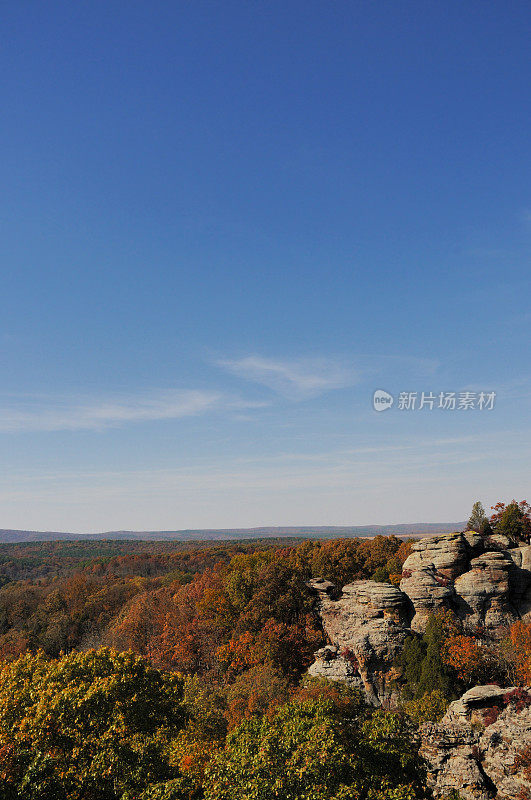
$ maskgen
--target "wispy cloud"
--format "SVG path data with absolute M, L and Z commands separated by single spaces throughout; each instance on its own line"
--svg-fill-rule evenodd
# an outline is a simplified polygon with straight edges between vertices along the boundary
M 0 400 L 0 433 L 101 430 L 150 421 L 178 419 L 214 412 L 223 412 L 238 416 L 243 422 L 247 417 L 245 412 L 271 406 L 274 402 L 272 398 L 249 399 L 230 395 L 223 390 L 190 390 L 174 389 L 137 392 L 127 395 L 52 397 L 32 393 L 6 394 Z M 296 401 L 317 397 L 333 390 L 355 385 L 365 378 L 401 364 L 406 368 L 432 369 L 432 363 L 421 359 L 409 359 L 402 357 L 379 357 L 359 356 L 355 361 L 336 358 L 303 358 L 289 360 L 250 355 L 239 359 L 217 359 L 216 364 L 236 376 L 269 389 L 280 396 Z
M 357 524 L 463 519 L 478 496 L 488 505 L 502 497 L 525 496 L 526 458 L 531 431 L 501 431 L 477 437 L 423 438 L 400 445 L 398 438 L 387 445 L 317 453 L 295 452 L 270 458 L 240 458 L 206 455 L 186 456 L 167 468 L 146 464 L 141 468 L 88 470 L 81 469 L 9 470 L 0 476 L 0 499 L 5 527 L 46 530 L 171 530 L 191 528 L 249 527 L 254 525 Z M 500 482 L 498 454 L 502 443 L 509 453 Z
M 329 391 L 353 385 L 359 379 L 356 371 L 333 360 L 319 359 L 280 360 L 253 355 L 238 359 L 219 359 L 217 365 L 246 380 L 268 387 L 279 394 L 292 399 L 304 399 L 314 397 Z
M 249 406 L 241 401 L 231 401 L 219 393 L 203 391 L 181 390 L 170 390 L 125 396 L 87 400 L 61 398 L 35 399 L 31 402 L 24 401 L 16 406 L 0 407 L 0 432 L 39 431 L 55 431 L 98 430 L 146 421 L 177 419 L 197 415 L 221 408 Z

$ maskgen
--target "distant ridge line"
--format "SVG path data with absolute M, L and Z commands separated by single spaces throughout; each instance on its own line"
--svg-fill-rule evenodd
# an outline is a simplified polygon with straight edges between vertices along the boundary
M 369 537 L 377 535 L 414 536 L 424 536 L 448 533 L 464 529 L 466 522 L 438 523 L 424 523 L 420 522 L 385 525 L 346 526 L 268 526 L 248 528 L 225 528 L 187 529 L 168 531 L 134 531 L 126 530 L 102 532 L 93 534 L 50 531 L 38 531 L 7 529 L 0 529 L 0 543 L 10 543 L 38 541 L 66 541 L 128 540 L 145 541 L 222 541 L 287 537 L 340 538 Z

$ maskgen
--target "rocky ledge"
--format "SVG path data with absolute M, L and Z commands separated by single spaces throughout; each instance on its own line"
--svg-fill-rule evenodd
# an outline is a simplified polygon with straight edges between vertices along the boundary
M 426 723 L 421 726 L 422 747 L 421 752 L 428 765 L 428 786 L 436 799 L 448 797 L 454 789 L 463 800 L 514 800 L 531 797 L 531 785 L 525 767 L 530 763 L 531 749 L 531 699 L 526 690 L 502 689 L 496 686 L 479 686 L 470 690 L 458 700 L 451 704 L 440 723 Z
M 409 630 L 408 625 L 407 598 L 401 590 L 389 584 L 370 581 L 357 581 L 343 587 L 341 595 L 336 600 L 334 586 L 322 581 L 312 581 L 310 585 L 319 593 L 318 609 L 326 632 L 333 646 L 323 648 L 315 654 L 316 660 L 309 670 L 311 675 L 325 677 L 363 687 L 370 702 L 377 705 L 382 699 L 390 694 L 392 681 L 396 676 L 393 671 L 393 663 L 404 642 Z

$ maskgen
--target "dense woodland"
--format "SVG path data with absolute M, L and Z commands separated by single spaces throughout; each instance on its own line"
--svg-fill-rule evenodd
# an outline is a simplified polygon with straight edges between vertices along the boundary
M 531 627 L 518 621 L 495 647 L 462 632 L 450 617 L 431 615 L 425 635 L 408 638 L 400 659 L 400 707 L 391 710 L 369 708 L 356 691 L 304 676 L 314 652 L 325 643 L 307 580 L 321 575 L 341 586 L 358 578 L 398 583 L 412 542 L 379 535 L 373 539 L 262 541 L 231 543 L 52 542 L 0 546 L 0 655 L 3 665 L 0 693 L 0 797 L 48 800 L 238 800 L 410 800 L 425 797 L 423 765 L 418 753 L 418 723 L 441 718 L 449 702 L 475 683 L 528 686 L 531 681 Z M 469 523 L 485 535 L 500 532 L 518 542 L 529 542 L 530 514 L 526 503 L 497 504 L 489 521 L 477 505 Z M 511 700 L 523 704 L 531 702 L 525 691 Z

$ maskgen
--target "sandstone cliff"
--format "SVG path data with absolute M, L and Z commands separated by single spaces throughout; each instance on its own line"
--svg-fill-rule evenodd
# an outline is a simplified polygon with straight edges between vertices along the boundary
M 398 676 L 393 663 L 410 631 L 422 632 L 432 611 L 443 609 L 453 614 L 467 633 L 481 631 L 483 636 L 494 639 L 502 635 L 505 628 L 517 619 L 531 620 L 531 546 L 515 547 L 506 537 L 492 536 L 486 539 L 472 531 L 425 538 L 413 544 L 412 551 L 403 566 L 403 577 L 399 588 L 387 583 L 376 583 L 369 580 L 357 581 L 345 586 L 340 593 L 329 581 L 318 579 L 309 582 L 317 597 L 317 609 L 331 645 L 316 652 L 316 659 L 308 672 L 363 687 L 369 701 L 375 704 L 393 702 L 393 683 Z

